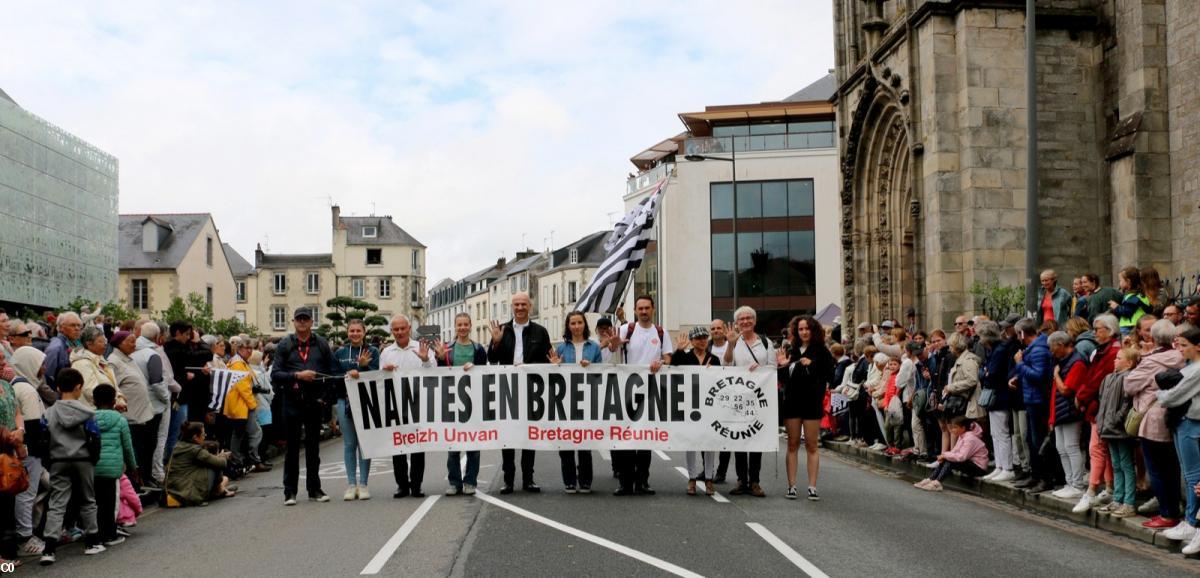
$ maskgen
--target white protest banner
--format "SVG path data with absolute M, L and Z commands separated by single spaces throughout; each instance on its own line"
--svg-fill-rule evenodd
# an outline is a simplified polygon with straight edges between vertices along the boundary
M 540 450 L 643 449 L 671 451 L 694 450 L 777 451 L 778 418 L 777 376 L 774 368 L 760 368 L 753 372 L 739 367 L 664 367 L 655 375 L 644 366 L 596 364 L 586 368 L 574 365 L 479 366 L 467 370 L 451 368 L 365 372 L 357 380 L 346 378 L 349 408 L 365 458 L 430 451 L 515 448 Z

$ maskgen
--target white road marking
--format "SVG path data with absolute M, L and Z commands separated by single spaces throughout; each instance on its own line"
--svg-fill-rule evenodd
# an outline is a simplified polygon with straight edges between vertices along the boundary
M 660 450 L 655 450 L 655 452 L 659 457 L 665 461 L 671 461 L 671 459 L 668 454 Z
M 672 574 L 690 578 L 701 578 L 701 575 L 660 559 L 603 538 L 544 517 L 481 492 L 475 496 L 488 503 L 565 533 L 609 549 Z
M 731 503 L 730 501 L 718 492 L 714 491 L 713 495 L 711 496 L 714 501 L 721 503 Z M 686 479 L 690 479 L 687 469 L 684 467 L 676 467 L 675 469 Z M 698 486 L 698 491 L 702 491 L 704 490 Z
M 611 461 L 611 455 L 609 450 L 599 450 L 601 458 L 606 461 Z
M 830 578 L 823 572 L 759 523 L 748 522 L 747 525 L 756 533 L 811 578 Z
M 373 575 L 379 572 L 407 537 L 411 533 L 441 496 L 436 494 L 426 498 L 416 510 L 383 546 L 359 574 L 366 575 Z

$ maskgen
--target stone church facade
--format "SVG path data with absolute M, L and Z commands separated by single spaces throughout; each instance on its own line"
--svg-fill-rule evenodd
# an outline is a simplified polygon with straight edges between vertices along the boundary
M 1011 286 L 1024 284 L 1026 237 L 1026 93 L 1024 0 L 834 0 L 841 189 L 846 323 L 902 317 L 908 306 L 919 311 L 921 325 L 949 327 L 955 314 L 977 310 L 969 287 L 993 278 Z M 1064 279 L 1095 271 L 1109 284 L 1120 267 L 1155 265 L 1165 278 L 1193 277 L 1200 269 L 1200 12 L 1191 0 L 1038 0 L 1036 53 L 1038 100 L 1039 268 L 1055 268 Z

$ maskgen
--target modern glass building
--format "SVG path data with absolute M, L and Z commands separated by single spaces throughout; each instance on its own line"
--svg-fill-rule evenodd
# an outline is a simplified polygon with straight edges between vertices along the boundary
M 62 306 L 78 296 L 106 302 L 115 298 L 118 278 L 117 242 L 118 220 L 118 159 L 24 109 L 0 89 L 0 301 L 9 305 L 48 308 Z

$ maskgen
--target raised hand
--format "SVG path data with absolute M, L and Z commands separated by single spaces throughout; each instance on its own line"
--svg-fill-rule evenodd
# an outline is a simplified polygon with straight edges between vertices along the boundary
M 790 356 L 789 352 L 782 348 L 777 350 L 776 349 L 777 365 L 782 368 L 791 364 Z
M 365 366 L 369 365 L 372 357 L 370 350 L 364 347 L 360 353 L 357 358 L 357 364 L 361 366 Z
M 680 331 L 676 336 L 675 343 L 675 350 L 685 350 L 689 342 L 688 336 L 684 332 Z
M 428 361 L 429 357 L 429 353 L 430 349 L 428 340 L 423 339 L 419 341 L 418 356 L 422 362 Z
M 548 354 L 549 363 L 557 365 L 561 363 L 561 359 L 556 350 L 551 348 Z
M 497 321 L 493 320 L 490 323 L 491 336 L 493 344 L 499 344 L 503 336 L 503 328 Z

